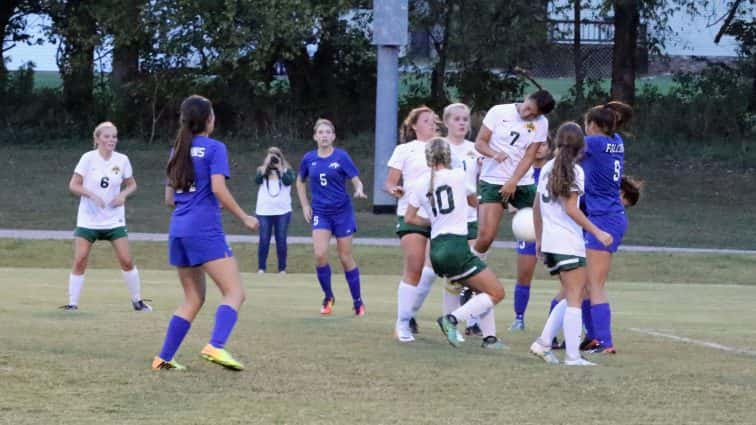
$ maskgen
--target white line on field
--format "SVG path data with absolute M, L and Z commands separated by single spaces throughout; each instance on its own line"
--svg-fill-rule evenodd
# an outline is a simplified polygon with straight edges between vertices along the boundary
M 650 330 L 635 328 L 629 328 L 629 330 L 639 333 L 664 338 L 670 339 L 675 341 L 687 343 L 715 349 L 735 354 L 741 354 L 756 357 L 756 351 L 735 348 L 712 342 L 699 340 Z

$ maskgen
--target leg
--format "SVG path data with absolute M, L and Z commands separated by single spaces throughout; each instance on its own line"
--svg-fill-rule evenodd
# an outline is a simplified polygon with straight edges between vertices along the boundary
M 228 338 L 238 318 L 238 311 L 245 300 L 245 293 L 236 261 L 234 257 L 226 257 L 205 263 L 202 268 L 213 280 L 220 291 L 222 295 L 221 302 L 216 312 L 214 327 L 210 342 L 213 347 L 219 349 L 223 349 Z
M 565 364 L 572 365 L 583 365 L 587 362 L 581 359 L 579 350 L 582 327 L 582 315 L 581 308 L 586 280 L 586 270 L 583 266 L 578 268 L 566 271 L 561 271 L 560 275 L 565 291 L 567 303 L 567 307 L 564 314 L 563 329 L 565 340 Z
M 426 256 L 426 249 L 428 238 L 421 234 L 417 233 L 411 233 L 401 236 L 400 243 L 403 253 L 404 261 L 403 278 L 399 285 L 397 293 L 397 313 L 396 332 L 398 337 L 401 342 L 409 342 L 414 340 L 409 323 L 413 316 L 413 308 L 417 295 L 417 287 L 421 277 L 422 271 Z
M 353 308 L 356 315 L 364 315 L 364 305 L 361 296 L 360 273 L 352 254 L 352 235 L 347 237 L 337 238 L 337 250 L 345 275 L 353 301 Z
M 498 232 L 501 219 L 503 215 L 504 209 L 502 203 L 484 203 L 479 205 L 478 211 L 479 213 L 479 233 L 478 238 L 473 248 L 473 252 L 484 260 L 486 255 Z
M 431 290 L 433 284 L 438 276 L 437 276 L 432 267 L 430 260 L 430 240 L 427 241 L 425 249 L 425 253 L 426 253 L 420 279 L 417 286 L 417 290 L 415 302 L 413 304 L 413 317 L 415 316 L 424 303 L 424 302 Z
M 331 270 L 328 261 L 328 253 L 329 243 L 331 236 L 331 231 L 323 229 L 316 229 L 312 231 L 313 248 L 313 252 L 316 264 L 316 272 L 320 286 L 324 293 L 324 310 L 320 312 L 323 314 L 330 314 L 330 307 L 326 309 L 326 303 L 334 298 L 331 285 Z
M 69 297 L 69 302 L 67 306 L 78 306 L 79 299 L 84 282 L 84 274 L 86 270 L 88 259 L 93 243 L 88 240 L 81 237 L 75 237 L 73 242 L 74 248 L 74 257 L 72 266 L 72 270 L 69 276 L 69 285 L 68 289 Z
M 205 298 L 206 287 L 204 275 L 200 268 L 184 267 L 178 267 L 178 273 L 184 293 L 184 301 L 178 308 L 169 322 L 163 346 L 159 354 L 159 359 L 168 362 L 172 361 L 177 351 L 190 328 L 192 322 L 203 305 Z
M 484 346 L 489 345 L 493 346 L 497 341 L 492 333 L 495 333 L 495 327 L 494 316 L 491 315 L 494 305 L 499 303 L 505 297 L 504 289 L 501 283 L 490 269 L 486 268 L 466 280 L 464 284 L 479 292 L 466 303 L 449 314 L 439 318 L 437 322 L 451 345 L 458 346 L 461 341 L 458 336 L 457 325 L 460 321 L 469 321 L 471 317 L 486 319 L 484 324 L 482 319 L 480 324 L 487 329 L 481 329 L 484 337 Z M 485 337 L 494 337 L 494 339 L 489 338 Z
M 259 231 L 258 258 L 258 271 L 265 271 L 266 269 L 273 223 L 273 216 L 257 215 L 260 224 Z
M 524 330 L 524 315 L 529 301 L 531 284 L 537 262 L 534 250 L 536 246 L 532 245 L 533 253 L 530 252 L 531 243 L 518 242 L 518 254 L 516 266 L 518 276 L 514 291 L 514 305 L 515 319 L 509 330 Z
M 605 289 L 606 282 L 611 265 L 612 255 L 610 252 L 591 249 L 587 249 L 587 273 L 588 289 L 590 296 L 591 309 L 590 313 L 593 325 L 594 338 L 599 341 L 601 351 L 612 349 L 606 352 L 614 352 L 614 348 L 611 331 L 611 311 Z
M 290 212 L 285 214 L 278 216 L 275 225 L 275 237 L 278 266 L 278 273 L 285 272 L 287 267 L 287 240 L 288 228 L 292 213 Z
M 133 306 L 137 310 L 151 311 L 151 307 L 142 301 L 141 292 L 141 286 L 139 273 L 133 262 L 127 237 L 111 240 L 111 244 L 115 252 L 120 265 L 125 283 L 130 294 Z

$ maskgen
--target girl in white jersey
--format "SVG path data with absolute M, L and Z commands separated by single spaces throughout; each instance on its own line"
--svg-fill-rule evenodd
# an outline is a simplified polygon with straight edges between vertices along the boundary
M 595 365 L 581 358 L 579 349 L 582 326 L 581 304 L 587 279 L 583 228 L 606 246 L 612 245 L 612 236 L 598 228 L 580 211 L 579 202 L 585 188 L 585 175 L 578 162 L 585 146 L 582 129 L 575 123 L 569 122 L 561 125 L 557 132 L 555 143 L 556 149 L 555 158 L 547 163 L 542 169 L 534 207 L 534 222 L 536 234 L 536 251 L 543 254 L 549 273 L 559 276 L 566 298 L 558 303 L 551 312 L 540 336 L 530 347 L 531 352 L 549 363 L 560 363 L 551 350 L 551 342 L 561 327 L 565 338 L 565 365 L 590 366 Z
M 124 280 L 130 293 L 133 308 L 138 311 L 152 311 L 151 307 L 142 300 L 140 292 L 140 278 L 130 253 L 125 220 L 125 201 L 137 188 L 130 162 L 127 156 L 115 151 L 118 140 L 116 126 L 110 122 L 103 122 L 96 127 L 93 135 L 95 149 L 84 154 L 79 161 L 69 184 L 69 190 L 80 198 L 77 219 L 77 226 L 74 233 L 74 257 L 72 270 L 69 279 L 69 302 L 60 308 L 67 310 L 77 310 L 89 254 L 92 246 L 96 240 L 106 240 L 111 242 L 121 267 Z
M 484 337 L 482 347 L 500 349 L 506 347 L 498 341 L 492 307 L 504 298 L 504 288 L 494 274 L 481 259 L 472 254 L 467 243 L 468 231 L 467 225 L 468 207 L 476 204 L 474 185 L 470 183 L 463 168 L 451 168 L 452 156 L 448 142 L 442 138 L 435 138 L 427 143 L 426 153 L 427 163 L 432 171 L 420 181 L 425 191 L 412 191 L 404 220 L 411 224 L 431 227 L 430 259 L 434 270 L 438 275 L 448 278 L 452 283 L 465 284 L 479 292 L 465 304 L 438 318 L 437 322 L 449 343 L 456 347 L 462 343 L 457 328 L 458 321 L 468 321 L 472 316 L 479 317 L 480 325 Z M 429 218 L 423 218 L 418 213 L 422 207 Z
M 407 209 L 409 196 L 413 185 L 430 173 L 425 158 L 426 141 L 436 136 L 438 131 L 437 116 L 433 110 L 425 105 L 412 110 L 403 122 L 400 134 L 402 143 L 396 147 L 388 163 L 389 171 L 383 189 L 398 199 L 397 211 L 398 219 L 396 230 L 404 256 L 404 267 L 402 280 L 399 285 L 397 296 L 397 320 L 394 332 L 401 343 L 414 341 L 413 333 L 417 332 L 414 316 L 421 306 L 437 276 L 426 260 L 428 240 L 431 230 L 425 226 L 416 226 L 405 222 L 404 215 Z

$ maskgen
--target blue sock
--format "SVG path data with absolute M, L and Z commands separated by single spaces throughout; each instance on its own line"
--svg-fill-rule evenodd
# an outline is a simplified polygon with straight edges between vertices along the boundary
M 191 326 L 191 322 L 187 321 L 187 320 L 176 315 L 173 315 L 169 322 L 163 346 L 158 357 L 166 361 L 172 361 L 179 347 Z
M 560 301 L 555 298 L 551 300 L 550 308 L 549 310 L 549 314 L 551 314 L 551 313 L 555 307 Z
M 519 283 L 516 283 L 514 291 L 514 309 L 517 319 L 523 319 L 529 301 L 530 291 L 530 286 L 523 285 Z
M 609 303 L 601 303 L 603 304 L 592 305 L 591 309 L 591 313 L 594 331 L 594 336 L 604 347 L 613 347 L 613 344 L 611 332 L 611 312 Z
M 217 307 L 215 318 L 215 322 L 210 342 L 211 345 L 216 348 L 223 349 L 238 318 L 238 312 L 228 305 L 222 304 Z
M 361 297 L 360 278 L 359 268 L 356 267 L 352 270 L 345 272 L 345 277 L 348 284 L 351 295 L 353 300 L 353 304 L 355 308 L 359 307 L 362 303 Z
M 326 299 L 330 299 L 334 298 L 331 286 L 331 269 L 329 263 L 324 266 L 320 267 L 316 267 L 316 272 L 319 283 L 324 293 Z
M 595 339 L 595 334 L 593 322 L 592 320 L 590 299 L 584 299 L 581 306 L 582 314 L 582 321 L 586 331 L 585 339 L 590 340 Z

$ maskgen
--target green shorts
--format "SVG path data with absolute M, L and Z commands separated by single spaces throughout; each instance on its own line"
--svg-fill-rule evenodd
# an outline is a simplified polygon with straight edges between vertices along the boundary
M 128 235 L 126 226 L 122 226 L 111 229 L 92 229 L 80 227 L 76 227 L 74 234 L 75 237 L 79 237 L 85 239 L 91 243 L 93 243 L 98 240 L 112 241 L 129 236 Z
M 556 275 L 560 273 L 586 266 L 586 258 L 572 255 L 568 255 L 548 253 L 544 253 L 544 262 L 551 275 Z
M 400 239 L 404 236 L 408 234 L 420 234 L 426 237 L 426 238 L 430 238 L 430 227 L 426 227 L 409 224 L 406 223 L 403 216 L 398 216 L 396 227 L 396 233 Z
M 432 266 L 436 274 L 442 277 L 446 277 L 452 282 L 457 282 L 464 281 L 482 271 L 487 267 L 485 263 L 471 252 L 467 241 L 467 237 L 462 235 L 456 235 L 444 234 L 432 239 L 430 245 L 430 258 Z
M 468 240 L 472 240 L 477 239 L 479 230 L 477 221 L 473 221 L 475 222 L 468 222 L 467 224 L 467 228 L 468 232 L 467 237 Z
M 514 195 L 505 201 L 499 191 L 503 185 L 493 184 L 480 180 L 478 190 L 480 203 L 500 203 L 504 205 L 510 204 L 519 209 L 533 206 L 536 194 L 537 185 L 529 185 L 517 186 Z

